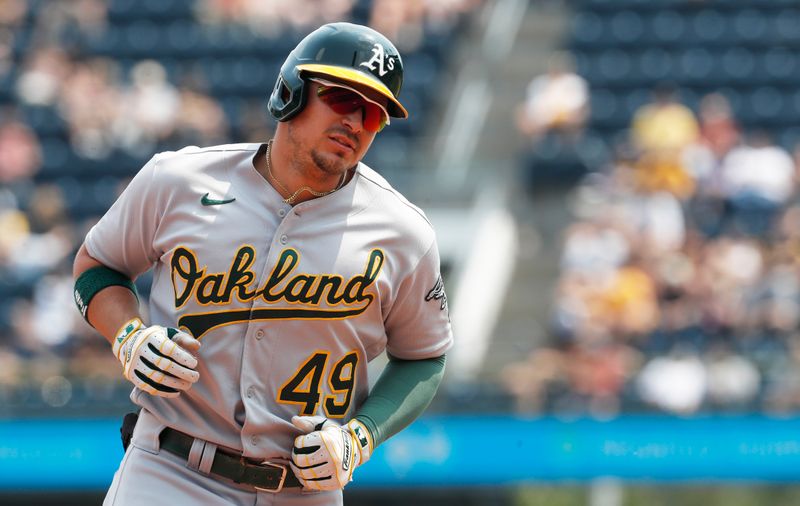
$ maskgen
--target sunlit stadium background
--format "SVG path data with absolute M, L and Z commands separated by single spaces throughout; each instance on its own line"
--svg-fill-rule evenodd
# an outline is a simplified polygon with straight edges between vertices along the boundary
M 117 431 L 120 416 L 131 409 L 126 383 L 104 340 L 82 321 L 72 303 L 71 261 L 85 233 L 152 153 L 192 145 L 266 141 L 275 127 L 264 106 L 283 58 L 301 37 L 324 22 L 345 20 L 371 25 L 395 41 L 404 56 L 406 81 L 400 97 L 412 116 L 380 133 L 365 161 L 425 210 L 437 228 L 456 340 L 440 394 L 423 418 L 382 447 L 346 490 L 347 503 L 394 505 L 781 505 L 800 504 L 800 234 L 800 85 L 800 2 L 791 0 L 7 0 L 0 2 L 0 504 L 99 504 L 122 454 Z M 146 275 L 136 283 L 146 298 L 149 281 Z

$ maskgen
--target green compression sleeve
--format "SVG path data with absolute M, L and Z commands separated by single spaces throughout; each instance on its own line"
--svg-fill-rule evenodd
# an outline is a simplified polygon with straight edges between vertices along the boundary
M 443 377 L 445 366 L 445 355 L 436 358 L 420 360 L 403 360 L 392 357 L 377 381 L 368 398 L 356 413 L 355 418 L 364 424 L 371 433 L 374 448 L 409 425 L 425 410 L 432 400 Z

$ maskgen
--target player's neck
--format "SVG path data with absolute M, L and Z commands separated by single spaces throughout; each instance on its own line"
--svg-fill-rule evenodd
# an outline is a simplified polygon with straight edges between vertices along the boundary
M 303 166 L 299 164 L 299 160 L 292 156 L 287 146 L 279 142 L 270 141 L 262 161 L 258 170 L 267 181 L 281 196 L 288 203 L 293 205 L 324 196 L 337 190 L 345 184 L 348 178 L 348 172 L 340 175 L 328 174 L 321 170 L 312 163 Z

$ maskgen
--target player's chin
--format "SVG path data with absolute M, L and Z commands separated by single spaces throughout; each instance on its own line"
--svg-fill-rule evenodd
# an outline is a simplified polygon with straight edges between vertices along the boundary
M 349 169 L 357 164 L 358 159 L 352 152 L 348 153 L 342 153 L 325 150 L 321 150 L 313 153 L 312 158 L 319 169 L 328 174 L 340 174 Z

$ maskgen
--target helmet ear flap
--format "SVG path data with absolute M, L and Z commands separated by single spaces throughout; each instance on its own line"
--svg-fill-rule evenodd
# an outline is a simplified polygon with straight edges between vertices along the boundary
M 279 121 L 287 121 L 299 113 L 305 105 L 307 97 L 306 92 L 307 88 L 305 80 L 296 75 L 291 76 L 288 80 L 282 72 L 278 78 L 269 100 L 268 108 L 273 117 Z

